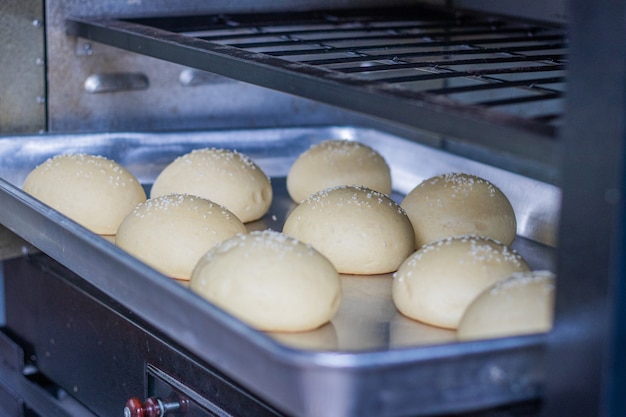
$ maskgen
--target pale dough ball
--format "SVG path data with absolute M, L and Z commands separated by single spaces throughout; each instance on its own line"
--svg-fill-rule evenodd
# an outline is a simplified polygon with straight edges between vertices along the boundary
M 259 219 L 266 213 L 270 206 L 273 196 L 270 180 L 260 168 L 247 156 L 237 152 L 224 149 L 208 148 L 198 149 L 177 158 L 164 169 L 155 180 L 150 193 L 151 198 L 172 193 L 197 195 L 224 206 L 232 212 L 244 223 Z
M 548 332 L 552 327 L 555 289 L 555 275 L 548 271 L 530 271 L 522 273 L 515 273 L 504 279 L 497 282 L 478 296 L 470 305 L 465 312 L 457 330 L 457 335 L 460 340 L 482 339 L 527 334 Z
M 381 274 L 395 271 L 405 258 L 415 250 L 413 230 L 410 222 L 404 210 L 386 195 L 364 187 L 350 186 L 340 186 L 314 193 L 291 212 L 285 222 L 283 232 L 313 246 L 330 260 L 340 273 L 355 274 Z
M 101 156 L 80 153 L 60 155 L 50 158 L 30 172 L 23 185 L 23 190 L 95 233 L 103 235 L 114 235 L 125 216 L 137 205 L 147 199 L 143 188 L 134 175 L 117 163 Z
M 171 194 L 152 198 L 135 208 L 124 220 L 120 226 L 116 238 L 117 245 L 164 274 L 177 279 L 189 279 L 192 271 L 201 256 L 218 243 L 240 233 L 247 233 L 246 227 L 237 217 L 224 207 L 200 197 L 180 194 Z
M 516 235 L 516 217 L 508 198 L 494 185 L 488 181 L 476 176 L 460 173 L 453 173 L 436 176 L 425 180 L 407 194 L 401 204 L 406 211 L 413 225 L 416 238 L 416 247 L 449 237 L 468 235 L 476 235 L 485 236 L 501 242 L 506 245 L 511 245 Z
M 218 245 L 201 258 L 193 272 L 189 287 L 211 302 L 256 328 L 265 331 L 305 331 L 317 328 L 331 320 L 339 307 L 341 299 L 340 277 L 332 264 L 323 256 L 310 246 L 274 231 L 252 231 L 247 235 L 239 235 Z
M 318 191 L 337 186 L 348 185 L 364 186 L 387 195 L 391 194 L 391 176 L 389 166 L 380 154 L 368 146 L 358 142 L 343 140 L 327 140 L 311 147 L 299 156 L 289 170 L 286 183 L 289 195 L 295 202 L 300 203 L 310 195 Z
M 488 238 L 468 236 L 466 237 L 448 238 L 425 246 L 406 259 L 394 275 L 392 290 L 393 301 L 400 312 L 410 318 L 443 328 L 455 329 L 467 307 L 480 293 L 495 282 L 515 272 L 529 271 L 529 267 L 519 254 L 506 246 Z

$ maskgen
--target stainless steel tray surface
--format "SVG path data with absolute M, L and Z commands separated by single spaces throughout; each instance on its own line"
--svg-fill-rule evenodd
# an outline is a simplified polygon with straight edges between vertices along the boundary
M 20 187 L 28 172 L 47 158 L 60 153 L 83 152 L 104 155 L 126 166 L 148 187 L 160 171 L 176 157 L 199 147 L 226 147 L 248 154 L 271 177 L 276 196 L 265 218 L 248 225 L 250 230 L 269 228 L 280 230 L 285 218 L 294 205 L 286 193 L 285 178 L 292 161 L 312 144 L 331 138 L 362 141 L 380 151 L 391 166 L 396 201 L 424 179 L 440 173 L 458 171 L 474 173 L 491 180 L 509 196 L 519 218 L 518 237 L 513 245 L 535 269 L 554 269 L 555 231 L 559 208 L 559 193 L 556 187 L 434 150 L 378 131 L 348 127 L 315 127 L 184 133 L 126 133 L 0 137 L 0 223 L 70 269 L 168 337 L 292 416 L 387 416 L 420 415 L 466 410 L 538 397 L 541 391 L 543 334 L 474 342 L 456 342 L 454 331 L 439 329 L 410 320 L 397 312 L 390 297 L 391 275 L 342 277 L 344 296 L 340 310 L 332 322 L 310 333 L 270 334 L 256 331 L 208 303 L 177 282 L 166 277 L 23 192 Z

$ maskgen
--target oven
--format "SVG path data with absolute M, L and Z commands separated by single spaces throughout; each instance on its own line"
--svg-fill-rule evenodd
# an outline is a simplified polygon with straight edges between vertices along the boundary
M 0 45 L 0 206 L 2 274 L 0 346 L 0 412 L 16 417 L 143 416 L 413 417 L 422 416 L 620 416 L 626 412 L 620 393 L 626 388 L 625 339 L 624 206 L 626 7 L 617 1 L 479 1 L 281 0 L 272 2 L 9 0 L 0 5 L 0 32 L 7 41 Z M 267 216 L 246 226 L 251 230 L 278 229 L 294 205 L 286 192 L 285 177 L 292 162 L 309 146 L 329 138 L 361 141 L 379 151 L 391 165 L 395 199 L 399 200 L 422 180 L 438 173 L 462 170 L 493 180 L 510 198 L 518 218 L 518 236 L 513 245 L 535 269 L 553 270 L 557 276 L 554 324 L 551 332 L 468 342 L 457 342 L 454 332 L 423 325 L 401 315 L 390 300 L 390 277 L 342 277 L 343 305 L 331 323 L 311 332 L 288 334 L 258 332 L 20 190 L 27 173 L 48 157 L 65 152 L 88 152 L 110 157 L 129 169 L 147 189 L 169 161 L 193 149 L 214 145 L 247 153 L 271 178 L 275 196 Z

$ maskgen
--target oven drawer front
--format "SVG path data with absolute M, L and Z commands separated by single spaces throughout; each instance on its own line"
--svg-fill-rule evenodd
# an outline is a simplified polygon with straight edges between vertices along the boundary
M 40 372 L 79 401 L 87 405 L 98 416 L 121 416 L 129 399 L 136 398 L 142 402 L 151 397 L 166 401 L 174 397 L 186 401 L 186 417 L 236 416 L 257 417 L 279 417 L 279 413 L 256 399 L 213 369 L 200 363 L 181 349 L 173 342 L 158 335 L 122 307 L 117 312 L 115 303 L 103 305 L 102 296 L 69 271 L 45 255 L 41 254 L 25 258 L 18 258 L 5 262 L 6 331 L 22 344 L 26 353 Z M 172 411 L 168 415 L 183 415 Z

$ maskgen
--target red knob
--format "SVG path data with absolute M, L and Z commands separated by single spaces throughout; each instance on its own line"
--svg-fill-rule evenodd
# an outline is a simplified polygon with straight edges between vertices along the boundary
M 143 406 L 141 402 L 138 398 L 133 397 L 128 400 L 125 406 L 124 411 L 124 417 L 143 417 Z
M 182 396 L 178 396 L 178 398 L 168 401 L 164 401 L 158 398 L 154 397 L 147 398 L 143 403 L 137 398 L 134 397 L 129 399 L 126 404 L 124 410 L 124 417 L 164 417 L 171 411 L 178 411 L 185 412 L 188 404 L 188 400 Z

